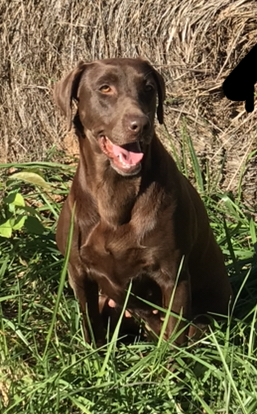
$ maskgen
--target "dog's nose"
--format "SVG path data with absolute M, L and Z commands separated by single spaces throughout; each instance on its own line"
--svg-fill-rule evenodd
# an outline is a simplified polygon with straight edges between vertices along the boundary
M 132 116 L 128 118 L 128 129 L 133 133 L 136 135 L 136 134 L 141 133 L 147 129 L 149 125 L 149 121 L 147 117 L 143 115 L 141 116 Z

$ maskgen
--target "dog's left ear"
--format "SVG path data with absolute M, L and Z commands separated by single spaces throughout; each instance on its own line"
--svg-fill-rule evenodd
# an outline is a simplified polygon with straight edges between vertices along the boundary
M 154 68 L 153 70 L 153 74 L 157 87 L 158 94 L 158 98 L 157 117 L 160 124 L 163 124 L 164 120 L 164 114 L 163 105 L 165 98 L 165 83 L 163 78 Z

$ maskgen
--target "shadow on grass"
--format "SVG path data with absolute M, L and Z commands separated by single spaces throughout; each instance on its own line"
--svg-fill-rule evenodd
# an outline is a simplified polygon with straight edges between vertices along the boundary
M 235 299 L 239 293 L 238 299 L 236 303 L 234 314 L 233 316 L 237 319 L 243 319 L 247 317 L 247 316 L 256 305 L 257 301 L 257 254 L 254 253 L 250 259 L 241 260 L 237 260 L 237 272 L 232 270 L 231 275 L 231 281 Z M 255 244 L 255 252 L 257 247 Z

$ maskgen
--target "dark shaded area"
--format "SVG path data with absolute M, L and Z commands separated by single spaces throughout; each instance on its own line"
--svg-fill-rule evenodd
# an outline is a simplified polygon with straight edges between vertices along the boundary
M 237 301 L 234 312 L 233 317 L 240 320 L 252 320 L 251 312 L 256 305 L 257 291 L 256 279 L 257 281 L 257 254 L 255 253 L 251 259 L 237 260 L 237 271 L 231 271 L 231 281 L 235 298 L 240 290 L 240 295 Z
M 226 79 L 223 84 L 223 89 L 225 96 L 229 99 L 233 101 L 245 101 L 245 108 L 248 113 L 253 112 L 254 108 L 254 86 L 257 81 L 257 43 L 244 58 L 240 62 L 236 67 L 230 74 Z

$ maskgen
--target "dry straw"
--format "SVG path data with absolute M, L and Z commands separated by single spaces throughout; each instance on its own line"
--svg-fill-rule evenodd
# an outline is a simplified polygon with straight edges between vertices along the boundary
M 81 59 L 88 60 L 115 56 L 132 57 L 141 56 L 150 60 L 165 76 L 167 87 L 166 124 L 178 151 L 181 144 L 181 127 L 186 125 L 203 166 L 208 160 L 211 175 L 221 168 L 220 183 L 224 190 L 236 190 L 239 175 L 248 156 L 256 147 L 256 111 L 250 115 L 245 114 L 243 103 L 232 103 L 223 97 L 221 87 L 223 80 L 257 41 L 257 2 L 253 0 L 101 0 L 76 1 L 68 0 L 0 0 L 0 54 L 1 58 L 0 87 L 0 162 L 29 159 L 42 159 L 53 143 L 60 145 L 65 135 L 65 125 L 56 114 L 52 100 L 52 84 L 66 71 L 71 68 Z M 243 181 L 243 197 L 252 205 L 256 204 L 256 157 L 252 157 L 247 166 Z

